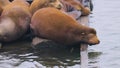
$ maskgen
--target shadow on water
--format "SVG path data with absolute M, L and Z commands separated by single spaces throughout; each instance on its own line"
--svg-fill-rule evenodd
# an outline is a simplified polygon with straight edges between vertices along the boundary
M 62 67 L 66 68 L 68 67 L 79 68 L 80 66 L 80 47 L 78 46 L 67 46 L 57 45 L 54 43 L 49 42 L 51 41 L 46 42 L 48 43 L 44 42 L 40 44 L 34 48 L 31 47 L 31 45 L 30 41 L 23 41 L 19 42 L 6 44 L 5 43 L 3 47 L 0 51 L 0 67 L 5 68 L 5 67 L 10 68 L 14 67 L 23 68 L 24 65 L 24 68 L 31 68 L 31 67 L 35 68 L 39 68 L 40 67 L 35 67 L 35 63 L 33 67 L 32 64 L 30 64 L 30 63 L 35 61 L 45 67 L 47 67 L 51 68 L 56 67 L 60 68 Z M 96 57 L 98 57 L 100 54 L 94 52 L 90 52 L 92 53 L 89 53 L 89 57 L 93 59 Z M 27 64 L 25 63 L 26 61 L 27 63 Z M 28 66 L 30 67 L 27 67 Z

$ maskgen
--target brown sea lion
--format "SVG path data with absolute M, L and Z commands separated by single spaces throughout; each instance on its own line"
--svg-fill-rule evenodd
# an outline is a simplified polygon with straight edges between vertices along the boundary
M 98 38 L 97 37 L 95 29 L 85 26 L 81 25 L 83 24 L 78 24 L 78 22 L 74 19 L 68 15 L 63 13 L 57 9 L 48 7 L 49 8 L 44 8 L 40 9 L 34 13 L 34 15 L 32 17 L 30 26 L 33 31 L 33 32 L 35 35 L 35 36 L 46 39 L 52 40 L 58 43 L 68 45 L 78 43 L 84 43 L 92 45 L 98 44 L 99 42 Z
M 31 18 L 31 14 L 29 10 L 29 6 L 26 2 L 25 0 L 15 0 L 10 3 L 12 4 L 10 4 L 5 7 L 4 8 L 4 9 L 1 15 L 0 20 L 0 42 L 11 42 L 18 39 L 19 38 L 25 34 L 29 27 L 30 20 Z
M 30 11 L 32 14 L 37 10 L 41 8 L 48 7 L 54 7 L 60 9 L 62 5 L 60 1 L 58 0 L 33 0 L 33 2 L 32 2 L 30 7 Z
M 67 12 L 75 10 L 78 10 L 82 12 L 82 15 L 89 15 L 91 11 L 90 11 L 89 7 L 84 7 L 84 6 L 81 1 L 83 0 L 60 0 L 63 5 L 64 5 L 63 10 Z M 72 8 L 72 9 L 71 10 L 71 8 Z

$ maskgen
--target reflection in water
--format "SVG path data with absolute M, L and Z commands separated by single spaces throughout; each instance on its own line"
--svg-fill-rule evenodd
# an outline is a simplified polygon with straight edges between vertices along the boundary
M 60 68 L 80 68 L 80 57 L 79 52 L 80 50 L 79 46 L 74 47 L 72 46 L 65 46 L 55 45 L 54 43 L 50 44 L 48 43 L 50 42 L 46 43 L 42 43 L 35 47 L 36 49 L 31 48 L 30 43 L 28 42 L 15 42 L 17 43 L 5 44 L 4 46 L 0 51 L 0 67 L 5 68 L 32 68 L 30 67 L 36 68 L 40 68 L 40 67 L 44 68 L 48 67 L 49 68 L 54 68 L 52 67 L 57 68 L 55 67 Z M 90 52 L 92 53 L 89 53 L 90 59 L 92 59 L 100 55 L 100 54 L 93 52 L 95 53 Z M 91 65 L 91 62 L 90 63 Z
M 100 68 L 99 61 L 97 60 L 102 53 L 100 52 L 96 52 L 98 51 L 94 52 L 89 52 L 88 56 L 89 54 L 89 68 Z
M 99 52 L 89 52 L 88 56 L 89 54 L 89 59 L 94 59 L 101 55 L 103 53 Z
M 36 61 L 42 64 L 42 65 L 47 67 L 48 65 L 48 67 L 59 66 L 67 67 L 68 66 L 73 66 L 77 64 L 79 65 L 80 61 L 79 56 L 79 49 L 77 48 L 71 49 L 73 48 L 59 47 L 54 46 L 54 47 L 50 45 L 46 45 L 46 43 L 44 44 L 43 42 L 42 45 L 38 46 L 40 47 L 36 49 L 33 49 L 27 46 L 31 45 L 28 43 L 25 44 L 27 45 L 23 45 L 23 43 L 18 43 L 20 44 L 14 44 L 16 45 L 12 46 L 11 45 L 3 47 L 1 54 L 2 57 L 6 57 L 5 56 L 7 57 L 2 59 L 1 57 L 1 61 L 5 61 L 3 60 L 8 61 L 6 60 L 10 61 L 8 60 L 9 58 L 11 62 L 12 60 L 13 62 L 12 58 L 17 59 L 14 61 L 19 61 L 18 64 L 22 63 L 20 62 L 29 61 Z M 15 66 L 17 65 L 15 62 Z M 14 46 L 17 45 L 17 47 Z

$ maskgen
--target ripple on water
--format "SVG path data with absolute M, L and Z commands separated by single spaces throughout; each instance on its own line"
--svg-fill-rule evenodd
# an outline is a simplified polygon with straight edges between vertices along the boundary
M 92 16 L 94 17 L 90 19 L 95 22 L 90 24 L 92 25 L 91 26 L 95 28 L 97 31 L 99 38 L 100 36 L 101 43 L 97 46 L 90 47 L 90 49 L 94 49 L 93 50 L 102 52 L 102 54 L 98 57 L 100 58 L 95 59 L 97 62 L 97 59 L 100 67 L 101 68 L 119 68 L 120 66 L 119 61 L 120 63 L 120 43 L 119 45 L 120 39 L 120 28 L 119 30 L 120 24 L 120 9 L 117 8 L 120 8 L 120 0 L 94 0 L 94 10 Z

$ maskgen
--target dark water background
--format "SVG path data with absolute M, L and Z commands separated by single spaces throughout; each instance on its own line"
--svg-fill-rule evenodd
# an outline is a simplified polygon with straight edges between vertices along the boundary
M 90 19 L 90 26 L 96 29 L 97 31 L 98 36 L 100 39 L 101 43 L 98 45 L 94 46 L 90 46 L 88 50 L 89 52 L 88 57 L 89 55 L 89 68 L 119 68 L 120 66 L 120 52 L 119 54 L 120 48 L 120 43 L 119 45 L 120 39 L 120 0 L 93 0 L 94 7 L 93 14 L 91 14 Z M 48 43 L 47 45 L 49 46 L 41 46 L 39 50 L 32 49 L 30 46 L 31 44 L 30 45 L 29 41 L 23 41 L 18 43 L 18 42 L 11 44 L 7 44 L 7 46 L 4 46 L 0 51 L 0 68 L 80 68 L 80 60 L 79 51 L 79 47 L 77 48 L 59 47 L 53 47 Z M 43 43 L 43 45 L 46 45 L 46 43 Z

